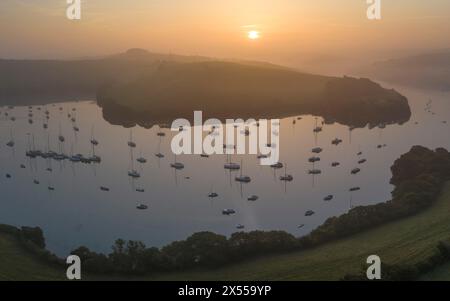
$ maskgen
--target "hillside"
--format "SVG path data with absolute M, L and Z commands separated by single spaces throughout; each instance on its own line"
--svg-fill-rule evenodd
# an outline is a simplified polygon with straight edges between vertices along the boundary
M 40 104 L 57 101 L 64 101 L 84 98 L 94 98 L 98 87 L 108 82 L 119 80 L 130 80 L 144 72 L 154 69 L 159 62 L 167 60 L 179 62 L 189 62 L 202 61 L 208 59 L 201 57 L 151 53 L 140 49 L 131 49 L 124 53 L 97 58 L 87 58 L 68 60 L 10 60 L 0 59 L 0 104 L 15 105 L 22 105 Z
M 175 118 L 191 118 L 194 110 L 202 110 L 207 117 L 226 118 L 277 118 L 302 114 L 315 114 L 323 116 L 327 122 L 337 121 L 344 124 L 355 126 L 375 125 L 381 123 L 402 123 L 409 120 L 411 113 L 406 98 L 393 90 L 388 90 L 367 79 L 329 77 L 298 72 L 293 70 L 229 62 L 209 61 L 211 62 L 182 63 L 166 62 L 161 64 L 154 70 L 147 72 L 135 80 L 107 85 L 100 89 L 97 96 L 98 104 L 104 108 L 104 117 L 112 123 L 131 126 L 137 123 L 148 128 L 154 123 L 170 122 Z
M 385 81 L 392 82 L 415 87 L 445 91 L 450 91 L 450 51 L 444 51 L 442 52 L 427 54 L 423 54 L 415 56 L 378 62 L 364 69 L 362 74 L 369 76 Z

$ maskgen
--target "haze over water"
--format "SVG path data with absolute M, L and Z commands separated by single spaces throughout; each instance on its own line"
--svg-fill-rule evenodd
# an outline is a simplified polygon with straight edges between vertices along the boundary
M 126 174 L 131 169 L 129 142 L 130 129 L 108 124 L 102 117 L 101 110 L 91 100 L 45 106 L 50 111 L 49 130 L 43 130 L 44 106 L 40 112 L 33 106 L 34 124 L 28 124 L 28 107 L 1 108 L 0 147 L 1 170 L 0 179 L 1 200 L 0 205 L 0 218 L 4 224 L 38 226 L 43 228 L 49 250 L 63 256 L 82 244 L 96 251 L 108 252 L 116 238 L 141 240 L 149 246 L 162 246 L 176 240 L 184 239 L 195 232 L 210 231 L 227 235 L 237 231 L 236 226 L 242 223 L 246 230 L 285 230 L 297 236 L 306 234 L 332 216 L 347 212 L 351 206 L 373 204 L 389 200 L 392 187 L 389 182 L 391 176 L 390 167 L 399 156 L 418 144 L 433 148 L 440 147 L 450 148 L 448 136 L 450 116 L 449 94 L 416 90 L 402 87 L 394 87 L 408 98 L 413 114 L 408 124 L 390 125 L 383 129 L 355 129 L 350 135 L 348 127 L 337 124 L 325 125 L 316 140 L 312 130 L 315 124 L 315 116 L 295 116 L 281 120 L 280 137 L 280 161 L 287 165 L 288 171 L 295 179 L 287 184 L 278 179 L 285 171 L 259 165 L 256 156 L 232 156 L 232 161 L 239 163 L 243 161 L 244 174 L 251 176 L 253 182 L 241 185 L 233 180 L 238 173 L 231 174 L 223 168 L 227 156 L 213 156 L 204 159 L 197 155 L 181 155 L 176 159 L 185 164 L 185 169 L 175 172 L 169 165 L 175 160 L 170 149 L 170 138 L 175 134 L 166 129 L 166 137 L 158 138 L 159 128 L 146 129 L 138 127 L 132 128 L 133 140 L 137 143 L 133 159 L 143 156 L 149 161 L 145 164 L 133 163 L 141 175 L 141 179 L 133 180 Z M 92 148 L 90 142 L 93 127 L 95 137 L 100 143 L 95 152 L 102 157 L 102 163 L 90 165 L 68 162 L 51 162 L 52 172 L 45 171 L 48 166 L 44 159 L 28 159 L 25 155 L 30 138 L 34 135 L 36 148 L 45 150 L 50 132 L 50 149 L 58 150 L 57 139 L 60 129 L 66 139 L 64 149 L 66 153 L 90 155 Z M 306 173 L 314 166 L 307 160 L 314 155 L 310 150 L 317 146 L 324 148 L 315 167 L 322 169 L 322 174 L 314 177 Z M 74 115 L 80 131 L 75 135 L 68 113 Z M 5 146 L 10 137 L 11 128 L 16 146 L 12 149 Z M 222 216 L 222 210 L 227 208 L 236 210 L 236 215 Z M 426 103 L 431 99 L 433 115 L 425 110 Z M 344 141 L 338 146 L 331 145 L 331 141 L 337 137 Z M 350 194 L 349 187 L 361 186 L 361 191 Z M 257 202 L 246 201 L 249 195 L 259 195 Z M 148 210 L 136 210 L 138 204 L 148 204 Z M 322 199 L 331 193 L 335 198 L 328 203 Z M 359 174 L 351 175 L 350 171 L 356 167 L 362 168 Z M 217 192 L 220 196 L 210 200 L 208 193 Z M 160 160 L 153 155 L 159 151 L 166 156 Z M 305 217 L 306 210 L 314 210 L 316 215 Z M 333 160 L 341 163 L 340 167 L 330 167 Z M 110 187 L 110 192 L 101 191 L 100 186 Z M 136 188 L 145 188 L 145 193 L 136 192 Z M 365 164 L 357 164 L 360 159 L 368 159 Z M 8 120 L 12 116 L 18 118 L 13 122 Z M 12 175 L 11 180 L 5 177 L 6 173 Z M 387 144 L 381 150 L 376 146 Z M 51 185 L 56 191 L 46 189 Z M 39 179 L 39 186 L 32 182 Z M 7 110 L 9 117 L 3 116 Z

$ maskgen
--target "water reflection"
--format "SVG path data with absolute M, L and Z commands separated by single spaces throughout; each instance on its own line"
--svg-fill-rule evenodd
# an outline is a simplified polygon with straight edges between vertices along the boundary
M 93 102 L 81 102 L 35 107 L 1 108 L 0 126 L 0 188 L 2 195 L 0 205 L 0 219 L 2 223 L 17 225 L 40 226 L 44 229 L 49 249 L 63 255 L 79 245 L 85 245 L 97 251 L 107 252 L 115 239 L 120 238 L 142 240 L 148 245 L 160 246 L 172 241 L 185 238 L 195 232 L 207 230 L 227 234 L 240 230 L 285 230 L 299 236 L 307 233 L 331 216 L 342 214 L 354 206 L 372 204 L 389 199 L 392 188 L 389 184 L 391 166 L 394 160 L 417 144 L 433 148 L 442 146 L 450 149 L 449 128 L 450 112 L 447 94 L 400 89 L 409 99 L 414 115 L 408 123 L 371 129 L 352 129 L 338 124 L 324 125 L 320 117 L 310 116 L 283 118 L 279 132 L 281 167 L 260 166 L 257 155 L 215 155 L 211 156 L 185 155 L 174 157 L 170 150 L 170 141 L 175 133 L 156 127 L 149 129 L 137 127 L 130 129 L 112 125 L 103 120 L 101 110 Z M 49 158 L 25 156 L 29 150 L 54 151 L 56 157 Z M 239 163 L 243 169 L 224 169 L 226 162 Z M 251 176 L 251 182 L 236 181 L 237 176 Z M 66 154 L 69 158 L 58 160 L 57 154 Z M 129 177 L 129 171 L 135 171 L 140 177 Z M 234 210 L 233 214 L 224 214 L 223 210 Z M 182 163 L 184 168 L 175 168 L 176 163 Z M 292 181 L 280 179 L 292 175 Z M 91 161 L 97 155 L 100 162 Z

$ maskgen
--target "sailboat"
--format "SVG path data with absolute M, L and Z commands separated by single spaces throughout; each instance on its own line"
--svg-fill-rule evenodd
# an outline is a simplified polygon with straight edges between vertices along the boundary
M 15 143 L 13 138 L 12 129 L 10 131 L 10 139 L 9 143 L 8 141 L 6 145 L 9 147 L 14 147 Z
M 240 176 L 235 177 L 236 182 L 247 183 L 251 182 L 251 178 L 248 176 L 244 176 L 243 173 L 243 163 L 241 159 L 241 165 L 240 172 L 241 170 Z
M 178 170 L 184 169 L 184 167 L 185 167 L 183 163 L 177 162 L 176 156 L 175 154 L 175 158 L 174 163 L 171 163 L 170 166 L 175 169 Z
M 134 141 L 133 143 L 132 131 L 130 128 L 130 139 L 128 143 L 128 146 L 132 148 L 135 148 L 136 147 L 136 143 Z
M 229 161 L 224 164 L 224 169 L 231 170 L 237 170 L 241 169 L 241 166 L 239 164 L 231 162 L 231 156 L 229 155 L 227 155 L 227 161 Z
M 283 181 L 289 182 L 293 181 L 293 176 L 289 174 L 287 174 L 287 165 L 285 165 L 285 174 L 282 176 L 280 176 L 280 180 Z

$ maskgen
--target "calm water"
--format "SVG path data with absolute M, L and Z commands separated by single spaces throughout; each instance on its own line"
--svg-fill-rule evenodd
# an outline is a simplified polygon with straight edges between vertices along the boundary
M 389 183 L 391 176 L 390 167 L 395 159 L 417 144 L 433 148 L 442 146 L 450 149 L 450 95 L 398 88 L 408 98 L 414 115 L 408 124 L 388 126 L 384 129 L 355 129 L 350 136 L 348 127 L 337 124 L 324 126 L 324 131 L 315 138 L 312 131 L 316 119 L 312 116 L 305 116 L 294 125 L 292 121 L 298 117 L 282 119 L 280 132 L 281 162 L 288 163 L 288 172 L 294 176 L 294 181 L 286 184 L 277 179 L 285 171 L 259 166 L 256 156 L 233 156 L 233 162 L 244 162 L 244 173 L 252 177 L 252 182 L 241 186 L 223 167 L 225 156 L 212 156 L 206 159 L 197 155 L 177 157 L 186 169 L 175 172 L 169 165 L 174 159 L 170 151 L 170 141 L 173 134 L 168 129 L 159 147 L 158 126 L 148 130 L 139 127 L 133 128 L 133 137 L 137 145 L 133 158 L 144 156 L 149 161 L 145 164 L 134 163 L 142 178 L 133 181 L 126 175 L 130 168 L 129 129 L 108 124 L 102 117 L 101 110 L 91 101 L 50 105 L 39 110 L 33 106 L 34 124 L 28 124 L 28 107 L 1 108 L 0 131 L 0 223 L 16 225 L 41 226 L 45 232 L 48 248 L 60 256 L 83 244 L 96 251 L 109 252 L 112 244 L 116 238 L 142 240 L 149 246 L 161 246 L 173 241 L 183 239 L 195 232 L 206 230 L 228 235 L 236 231 L 236 225 L 245 224 L 245 230 L 284 230 L 299 236 L 306 234 L 332 216 L 347 212 L 351 206 L 372 204 L 388 200 L 393 187 Z M 57 151 L 61 147 L 68 153 L 81 153 L 90 156 L 92 149 L 90 143 L 92 129 L 100 143 L 95 152 L 103 158 L 101 164 L 89 165 L 67 162 L 51 162 L 52 173 L 46 170 L 49 166 L 45 159 L 28 159 L 24 154 L 34 135 L 36 148 L 45 150 L 50 133 L 50 149 Z M 306 173 L 312 166 L 307 159 L 312 156 L 311 149 L 316 146 L 322 146 L 321 161 L 314 165 L 322 170 L 322 174 L 313 177 Z M 51 111 L 47 131 L 43 127 L 45 109 Z M 68 113 L 75 115 L 79 132 L 75 133 Z M 236 214 L 231 216 L 221 215 L 224 208 L 236 209 Z M 431 97 L 434 115 L 424 110 L 426 104 Z M 11 130 L 16 144 L 13 149 L 5 145 L 10 139 Z M 67 138 L 63 146 L 57 144 L 60 131 Z M 160 149 L 167 156 L 160 160 L 153 155 Z M 143 202 L 150 208 L 141 212 L 135 207 Z M 247 197 L 254 194 L 260 196 L 256 202 L 247 202 Z M 337 137 L 344 141 L 338 146 L 332 146 L 331 141 Z M 357 175 L 351 175 L 349 171 L 358 166 L 362 171 Z M 349 188 L 360 185 L 361 191 L 350 194 Z M 312 210 L 317 213 L 310 217 L 304 217 L 306 210 Z M 209 200 L 208 195 L 212 190 L 220 196 Z M 323 200 L 329 193 L 335 196 L 329 203 Z M 341 163 L 340 167 L 330 167 L 333 160 Z M 110 192 L 101 191 L 100 186 L 110 187 Z M 135 188 L 145 188 L 145 193 L 136 192 Z M 377 149 L 378 144 L 387 144 L 385 148 Z M 367 159 L 366 163 L 358 165 L 360 159 Z M 48 185 L 55 187 L 55 191 L 48 191 Z M 8 119 L 12 116 L 16 118 L 14 122 Z M 32 182 L 39 179 L 39 185 Z

